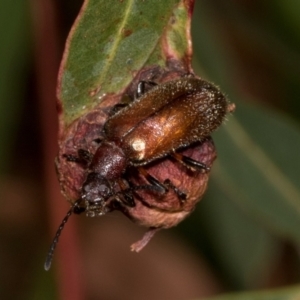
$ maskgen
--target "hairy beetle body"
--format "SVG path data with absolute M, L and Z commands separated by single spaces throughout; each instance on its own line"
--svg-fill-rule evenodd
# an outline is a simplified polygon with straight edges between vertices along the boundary
M 123 184 L 124 180 L 122 177 L 128 167 L 145 165 L 157 159 L 165 156 L 181 148 L 202 140 L 213 132 L 222 122 L 226 114 L 227 104 L 226 99 L 216 87 L 205 81 L 195 78 L 186 77 L 178 79 L 156 86 L 108 119 L 104 126 L 104 139 L 100 144 L 88 166 L 87 179 L 83 184 L 81 194 L 82 200 L 89 216 L 103 215 L 111 205 L 111 201 L 117 201 L 123 205 L 134 206 L 134 188 L 129 189 L 127 185 Z M 155 179 L 148 176 L 149 183 L 144 189 L 155 189 L 163 193 L 169 189 L 163 185 L 161 185 Z M 98 194 L 93 190 L 94 202 L 91 196 L 90 190 L 86 191 L 86 185 L 91 186 L 90 173 L 99 186 Z
M 211 134 L 216 128 L 220 126 L 226 114 L 227 108 L 227 101 L 223 94 L 213 85 L 206 81 L 195 78 L 189 78 L 188 77 L 178 79 L 156 86 L 110 118 L 105 124 L 104 129 L 107 138 L 116 141 L 121 141 L 121 148 L 124 149 L 127 158 L 136 165 L 144 164 L 157 158 L 164 156 L 173 151 L 201 140 Z

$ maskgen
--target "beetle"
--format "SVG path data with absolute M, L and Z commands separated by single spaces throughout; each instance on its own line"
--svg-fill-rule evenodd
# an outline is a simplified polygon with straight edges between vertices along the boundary
M 140 190 L 149 190 L 159 194 L 165 194 L 172 190 L 177 196 L 179 203 L 183 204 L 187 199 L 187 193 L 176 187 L 171 180 L 167 179 L 162 183 L 144 169 L 148 164 L 169 156 L 185 165 L 189 169 L 196 171 L 207 172 L 210 168 L 205 164 L 182 154 L 178 150 L 190 147 L 197 142 L 205 140 L 216 129 L 221 125 L 228 110 L 228 103 L 225 97 L 216 86 L 204 80 L 191 76 L 186 76 L 160 84 L 141 81 L 138 85 L 136 99 L 123 108 L 119 109 L 109 117 L 104 125 L 96 152 L 93 154 L 83 149 L 79 149 L 77 155 L 69 154 L 64 154 L 65 160 L 82 165 L 86 168 L 85 177 L 80 193 L 80 198 L 74 203 L 62 222 L 51 245 L 45 264 L 46 271 L 50 268 L 53 253 L 64 225 L 72 213 L 80 214 L 84 212 L 91 217 L 103 215 L 115 209 L 135 207 L 137 199 L 134 195 Z M 145 178 L 147 184 L 135 185 L 129 179 L 128 170 L 133 168 Z M 146 84 L 151 88 L 145 92 Z

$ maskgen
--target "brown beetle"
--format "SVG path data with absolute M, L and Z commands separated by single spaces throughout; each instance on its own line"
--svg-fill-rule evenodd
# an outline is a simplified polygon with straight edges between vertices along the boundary
M 88 216 L 100 216 L 115 209 L 126 211 L 126 207 L 135 207 L 138 200 L 136 194 L 142 190 L 147 190 L 157 194 L 165 194 L 172 190 L 177 196 L 179 203 L 184 203 L 187 199 L 186 191 L 181 191 L 171 180 L 167 179 L 161 182 L 147 172 L 145 167 L 149 164 L 167 156 L 171 156 L 193 170 L 208 171 L 210 167 L 203 163 L 178 152 L 178 150 L 189 147 L 197 142 L 205 140 L 223 121 L 228 110 L 228 102 L 222 93 L 213 85 L 206 81 L 189 76 L 170 81 L 159 85 L 149 82 L 154 86 L 144 94 L 145 81 L 139 83 L 137 93 L 137 99 L 115 113 L 106 121 L 102 134 L 102 138 L 96 151 L 93 155 L 86 150 L 80 149 L 77 156 L 69 154 L 64 155 L 68 161 L 83 164 L 86 168 L 86 176 L 82 185 L 80 197 L 73 205 L 67 214 L 57 232 L 49 251 L 45 264 L 46 271 L 50 268 L 53 253 L 62 230 L 69 217 L 73 213 L 81 213 L 85 211 Z M 132 182 L 128 174 L 134 167 L 146 180 L 147 184 L 137 185 Z M 163 223 L 158 226 L 163 227 Z

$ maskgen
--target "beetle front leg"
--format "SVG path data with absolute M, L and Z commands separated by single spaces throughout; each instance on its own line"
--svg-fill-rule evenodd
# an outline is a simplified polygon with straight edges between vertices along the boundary
M 168 187 L 169 188 L 170 188 L 175 192 L 179 199 L 180 203 L 180 204 L 184 204 L 185 200 L 186 202 L 187 197 L 186 193 L 185 193 L 179 189 L 174 185 L 170 179 L 166 179 L 164 182 L 164 185 Z
M 89 151 L 83 149 L 79 149 L 78 152 L 78 156 L 77 156 L 70 154 L 63 154 L 63 157 L 66 158 L 67 161 L 74 162 L 85 165 L 89 164 L 91 161 L 93 156 L 92 155 Z
M 152 87 L 157 86 L 155 85 L 159 85 L 157 83 L 150 81 L 140 81 L 138 84 L 135 97 L 136 99 L 140 97 L 145 93 L 146 89 L 146 85 L 148 85 Z

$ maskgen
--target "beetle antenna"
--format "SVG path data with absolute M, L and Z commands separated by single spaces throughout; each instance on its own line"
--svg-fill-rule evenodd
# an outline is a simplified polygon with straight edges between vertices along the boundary
M 44 269 L 47 271 L 50 269 L 53 257 L 54 251 L 56 247 L 60 236 L 63 229 L 69 218 L 77 207 L 80 201 L 81 203 L 82 199 L 79 199 L 73 204 L 62 221 L 57 231 L 49 249 L 44 265 Z

